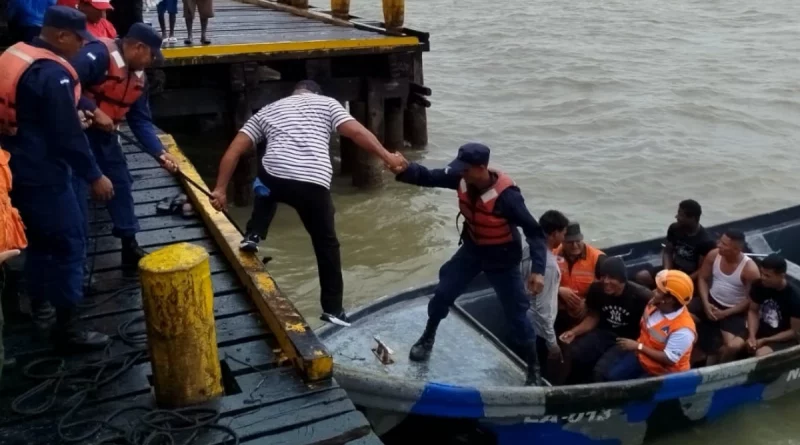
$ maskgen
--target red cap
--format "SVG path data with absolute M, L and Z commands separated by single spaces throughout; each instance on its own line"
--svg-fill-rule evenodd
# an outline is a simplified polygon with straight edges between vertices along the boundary
M 114 10 L 110 3 L 110 0 L 81 0 L 83 3 L 88 4 L 95 8 L 99 10 Z

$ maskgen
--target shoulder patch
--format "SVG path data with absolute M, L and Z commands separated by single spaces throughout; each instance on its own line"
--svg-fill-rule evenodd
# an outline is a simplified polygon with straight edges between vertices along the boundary
M 69 85 L 71 83 L 69 79 L 68 78 L 64 78 L 59 81 L 59 83 L 62 85 Z
M 86 54 L 88 58 L 89 58 L 93 61 L 97 60 L 97 57 L 91 52 L 87 52 Z

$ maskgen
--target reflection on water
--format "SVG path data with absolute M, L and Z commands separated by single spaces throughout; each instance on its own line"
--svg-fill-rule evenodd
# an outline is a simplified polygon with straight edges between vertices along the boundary
M 800 189 L 796 174 L 800 161 L 800 88 L 797 77 L 800 70 L 800 3 L 795 0 L 728 0 L 722 3 L 704 0 L 563 0 L 407 0 L 406 25 L 432 32 L 432 52 L 425 55 L 426 85 L 434 89 L 429 117 L 431 145 L 417 155 L 428 166 L 442 166 L 461 143 L 479 139 L 493 148 L 493 163 L 511 174 L 522 189 L 534 216 L 555 207 L 581 222 L 586 237 L 599 246 L 663 235 L 679 201 L 691 197 L 703 203 L 703 223 L 709 225 L 796 204 Z M 344 181 L 333 186 L 345 279 L 345 300 L 350 308 L 392 292 L 436 279 L 438 268 L 456 249 L 456 204 L 453 192 L 421 189 L 392 182 L 379 191 L 356 191 Z M 800 427 L 791 420 L 799 395 L 739 412 L 711 424 L 661 440 L 657 444 L 800 444 Z M 275 258 L 269 267 L 280 285 L 313 323 L 319 314 L 316 269 L 310 241 L 292 210 L 280 208 L 264 251 Z M 205 136 L 183 144 L 203 168 L 214 166 L 219 159 L 206 159 L 212 142 Z M 351 1 L 355 14 L 381 18 L 380 0 Z M 243 224 L 249 211 L 235 208 L 234 217 Z

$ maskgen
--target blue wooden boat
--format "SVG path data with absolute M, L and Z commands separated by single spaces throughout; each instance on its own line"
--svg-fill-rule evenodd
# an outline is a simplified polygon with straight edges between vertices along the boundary
M 511 445 L 556 443 L 560 445 L 595 444 L 636 445 L 665 433 L 715 419 L 742 406 L 776 398 L 800 388 L 800 346 L 757 359 L 752 358 L 661 377 L 610 383 L 564 386 L 524 387 L 525 363 L 506 346 L 506 335 L 500 306 L 485 278 L 477 277 L 440 327 L 434 351 L 428 363 L 409 362 L 408 351 L 425 327 L 427 303 L 436 284 L 431 284 L 386 296 L 352 313 L 352 327 L 326 325 L 317 332 L 335 357 L 335 378 L 362 410 L 386 442 L 410 443 L 423 437 L 436 443 L 461 443 Z M 749 254 L 758 257 L 777 251 L 789 261 L 789 279 L 797 285 L 800 273 L 800 205 L 708 228 L 713 235 L 733 227 L 746 232 Z M 663 238 L 604 248 L 607 254 L 624 258 L 631 276 L 648 265 L 659 265 Z M 388 365 L 373 351 L 380 342 L 392 351 Z

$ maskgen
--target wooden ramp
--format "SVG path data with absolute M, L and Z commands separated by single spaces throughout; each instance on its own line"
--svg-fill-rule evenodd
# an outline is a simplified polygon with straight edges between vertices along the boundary
M 183 241 L 204 247 L 209 252 L 215 300 L 216 331 L 226 396 L 208 406 L 219 411 L 219 424 L 233 429 L 243 444 L 297 445 L 318 443 L 376 445 L 381 443 L 371 430 L 364 416 L 356 410 L 344 391 L 330 378 L 324 378 L 329 367 L 303 357 L 310 355 L 327 356 L 327 352 L 319 349 L 314 333 L 303 323 L 294 325 L 292 334 L 266 326 L 262 313 L 265 303 L 253 304 L 253 283 L 241 278 L 242 264 L 214 239 L 227 227 L 210 227 L 200 217 L 156 216 L 156 202 L 187 190 L 148 156 L 129 144 L 123 144 L 134 181 L 134 199 L 142 230 L 137 237 L 143 248 L 152 249 Z M 88 393 L 85 401 L 68 397 L 88 385 L 72 377 L 65 379 L 52 406 L 41 405 L 56 393 L 52 387 L 25 401 L 18 397 L 42 381 L 25 377 L 24 367 L 31 362 L 51 355 L 48 343 L 35 337 L 30 321 L 7 319 L 5 340 L 7 358 L 16 359 L 16 366 L 5 369 L 0 386 L 0 444 L 60 444 L 87 432 L 99 424 L 90 422 L 66 428 L 72 422 L 106 418 L 113 412 L 134 406 L 152 407 L 150 367 L 140 333 L 144 325 L 135 321 L 142 316 L 138 280 L 125 277 L 119 267 L 120 241 L 110 235 L 112 227 L 106 209 L 90 207 L 91 237 L 88 262 L 93 267 L 94 291 L 84 302 L 83 321 L 89 327 L 113 335 L 113 345 L 107 352 L 73 356 L 65 359 L 64 368 L 74 368 L 105 357 L 124 357 L 109 365 L 103 379 L 123 364 L 127 371 Z M 200 428 L 195 444 L 231 444 L 229 436 L 221 430 Z M 53 362 L 29 369 L 34 374 L 58 372 Z M 115 432 L 104 427 L 98 434 L 74 443 L 97 443 L 95 439 Z M 294 306 L 282 304 L 284 313 L 273 315 L 278 319 L 289 317 Z M 44 406 L 43 412 L 23 415 L 18 412 L 35 410 L 35 406 Z M 250 267 L 249 276 L 267 273 Z M 100 368 L 83 376 L 92 380 Z M 196 175 L 194 169 L 184 164 L 187 174 Z M 271 301 L 274 296 L 264 293 L 259 298 Z M 60 420 L 65 428 L 59 433 Z M 77 404 L 77 411 L 68 413 Z M 170 151 L 180 154 L 173 146 Z
M 390 35 L 375 22 L 369 23 L 361 21 L 338 25 L 266 7 L 262 4 L 275 4 L 265 0 L 250 0 L 246 3 L 238 0 L 214 0 L 215 16 L 209 22 L 209 37 L 211 45 L 201 45 L 199 20 L 196 16 L 193 27 L 193 45 L 188 45 L 183 42 L 187 35 L 182 7 L 179 7 L 175 30 L 176 44 L 163 47 L 166 65 L 194 64 L 205 61 L 221 61 L 244 56 L 265 60 L 274 57 L 285 57 L 293 54 L 305 57 L 312 53 L 337 54 L 351 54 L 416 50 L 427 45 L 427 34 L 406 30 L 398 35 Z M 144 14 L 144 21 L 160 31 L 156 11 L 152 10 Z M 168 24 L 168 15 L 165 19 Z

